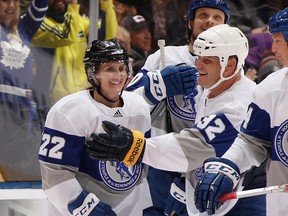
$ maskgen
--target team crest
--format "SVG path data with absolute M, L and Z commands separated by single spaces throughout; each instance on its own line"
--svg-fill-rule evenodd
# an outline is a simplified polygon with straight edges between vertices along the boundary
M 104 183 L 110 188 L 117 191 L 123 191 L 127 190 L 131 188 L 136 184 L 139 179 L 141 175 L 142 167 L 142 165 L 126 166 L 123 162 L 109 161 L 99 161 L 99 169 L 101 177 Z
M 275 143 L 274 141 L 275 149 L 276 153 L 278 157 L 283 164 L 288 167 L 288 132 L 287 134 L 288 128 L 288 120 L 285 121 L 285 122 L 281 124 L 275 136 Z
M 1 64 L 2 62 L 4 66 L 10 67 L 10 69 L 16 68 L 14 69 L 24 68 L 24 65 L 29 55 L 30 51 L 30 50 L 26 45 L 22 46 L 22 45 L 18 40 L 12 39 L 10 42 L 10 43 L 3 41 L 0 44 L 3 54 L 1 57 Z
M 196 115 L 195 106 L 195 95 L 197 95 L 197 90 L 195 90 L 192 94 L 186 95 L 181 95 L 173 97 L 170 97 L 167 99 L 169 108 L 173 114 L 182 119 L 192 121 L 190 120 L 194 120 Z

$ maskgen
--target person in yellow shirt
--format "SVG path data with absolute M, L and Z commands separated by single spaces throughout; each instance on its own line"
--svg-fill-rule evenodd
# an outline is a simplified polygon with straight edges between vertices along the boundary
M 49 6 L 47 16 L 42 23 L 41 27 L 34 36 L 32 42 L 33 46 L 40 49 L 34 49 L 36 57 L 37 77 L 35 84 L 35 89 L 38 100 L 38 104 L 47 106 L 44 110 L 48 111 L 51 106 L 61 98 L 66 95 L 82 90 L 87 87 L 88 83 L 85 75 L 83 61 L 85 50 L 87 47 L 89 31 L 89 18 L 85 15 L 80 15 L 80 5 L 78 0 L 49 0 L 48 3 Z M 98 25 L 99 31 L 104 32 L 104 37 L 113 38 L 116 34 L 114 23 L 117 22 L 115 14 L 115 22 L 112 21 L 108 29 L 106 19 L 108 15 L 113 18 L 113 14 L 111 15 L 112 0 L 109 0 L 111 4 L 102 4 L 102 0 L 100 3 L 101 9 L 101 14 L 105 12 L 106 16 L 102 19 L 100 16 Z M 43 81 L 45 82 L 49 81 L 49 85 L 43 85 Z M 43 58 L 43 52 L 47 54 Z M 99 36 L 103 37 L 103 34 Z

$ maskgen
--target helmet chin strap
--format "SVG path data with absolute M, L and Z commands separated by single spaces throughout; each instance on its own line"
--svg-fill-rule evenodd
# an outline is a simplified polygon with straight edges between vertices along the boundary
M 96 77 L 95 77 L 97 80 L 99 84 L 100 85 L 96 85 L 96 84 L 93 80 L 93 85 L 96 89 L 97 93 L 101 96 L 106 100 L 111 103 L 117 103 L 115 102 L 119 101 L 120 97 L 122 93 L 122 91 L 117 100 L 111 100 L 102 94 L 101 88 L 101 84 L 100 80 Z
M 95 87 L 98 94 L 100 95 L 106 100 L 111 103 L 115 103 L 118 102 L 121 97 L 122 93 L 124 89 L 123 87 L 119 95 L 118 99 L 114 100 L 112 100 L 103 95 L 101 89 L 101 84 L 100 80 L 96 77 L 95 77 L 99 83 L 99 85 L 96 85 L 96 83 L 94 81 L 92 82 L 94 87 Z M 125 82 L 125 85 L 126 83 L 128 79 L 128 77 Z
M 223 75 L 225 70 L 226 65 L 223 65 L 221 68 L 220 74 L 220 78 L 216 83 L 211 86 L 212 87 L 206 88 L 206 89 L 211 92 L 211 90 L 215 89 L 216 87 L 220 85 L 223 81 L 228 80 L 232 78 L 239 72 L 240 68 L 241 67 L 237 67 L 237 68 L 231 76 L 225 78 Z
M 96 85 L 96 90 L 98 94 L 102 96 L 103 98 L 109 102 L 113 103 L 117 103 L 115 102 L 119 101 L 121 94 L 119 95 L 118 99 L 114 100 L 111 100 L 107 98 L 107 97 L 103 95 L 101 89 L 101 85 L 97 86 Z M 121 92 L 122 94 L 122 91 Z

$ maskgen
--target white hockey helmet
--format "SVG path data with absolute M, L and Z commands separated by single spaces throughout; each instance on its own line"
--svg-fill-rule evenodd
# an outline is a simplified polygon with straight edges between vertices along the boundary
M 214 83 L 218 85 L 213 85 L 210 89 L 214 88 L 220 84 L 224 80 L 230 79 L 244 66 L 245 60 L 248 54 L 249 48 L 247 39 L 243 32 L 238 28 L 229 26 L 228 24 L 221 24 L 212 27 L 199 34 L 197 38 L 193 44 L 193 54 L 200 56 L 215 56 L 219 57 L 221 67 L 220 80 L 216 83 Z M 237 68 L 234 74 L 229 77 L 222 77 L 229 58 L 231 56 L 237 56 L 238 60 L 237 64 Z

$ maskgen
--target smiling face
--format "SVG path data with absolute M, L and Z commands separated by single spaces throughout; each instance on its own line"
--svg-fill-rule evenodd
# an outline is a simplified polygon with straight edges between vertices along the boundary
M 217 82 L 220 78 L 220 74 L 221 68 L 218 57 L 207 57 L 203 56 L 202 58 L 200 55 L 196 62 L 196 67 L 197 67 L 199 71 L 198 84 L 203 87 L 205 88 L 209 88 L 210 87 Z
M 20 0 L 0 0 L 0 22 L 4 24 L 6 27 L 11 28 L 14 26 L 18 24 L 18 20 L 20 15 Z
M 148 27 L 142 29 L 141 30 L 135 31 L 130 32 L 131 42 L 132 46 L 134 46 L 136 48 L 141 49 L 145 51 L 150 51 L 151 49 L 151 39 L 152 37 Z
M 93 79 L 96 85 L 101 85 L 101 92 L 104 96 L 112 101 L 116 101 L 118 99 L 121 92 L 125 84 L 128 77 L 127 66 L 123 63 L 125 62 L 120 62 L 116 61 L 118 62 L 109 62 L 101 64 L 100 65 Z
M 221 66 L 220 64 L 219 57 L 215 56 L 199 56 L 195 64 L 199 71 L 198 84 L 206 89 L 210 90 L 209 98 L 215 97 L 228 89 L 236 82 L 241 78 L 240 70 L 236 70 L 237 68 L 237 56 L 231 56 L 229 57 L 226 65 Z
M 193 41 L 195 40 L 200 33 L 204 31 L 213 26 L 220 24 L 224 24 L 225 20 L 225 16 L 224 12 L 218 9 L 210 8 L 203 7 L 203 8 L 196 9 L 194 21 L 190 20 L 189 25 L 190 30 L 191 28 L 192 33 L 192 37 Z
M 281 32 L 277 32 L 272 34 L 273 42 L 271 50 L 275 55 L 280 64 L 287 67 L 288 65 L 288 43 L 286 42 L 284 37 L 282 33 Z

